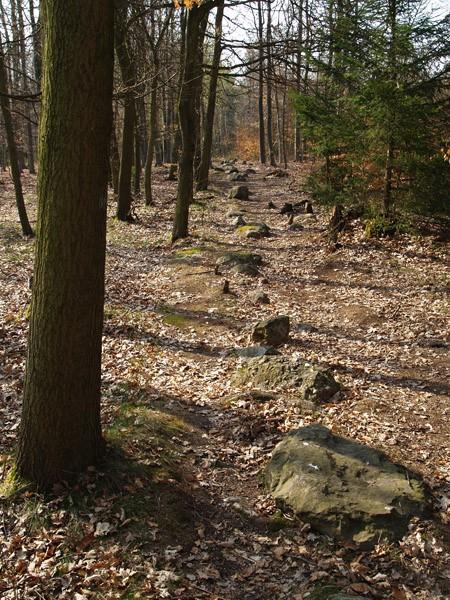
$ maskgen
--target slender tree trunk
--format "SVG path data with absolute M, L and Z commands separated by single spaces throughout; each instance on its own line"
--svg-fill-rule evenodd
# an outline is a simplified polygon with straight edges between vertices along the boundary
M 387 124 L 388 130 L 388 138 L 386 154 L 384 190 L 383 201 L 383 213 L 386 218 L 390 215 L 392 208 L 392 184 L 394 168 L 394 151 L 395 147 L 394 134 L 394 106 L 390 106 L 388 112 Z M 389 0 L 388 11 L 388 22 L 391 35 L 390 45 L 388 54 L 389 58 L 390 81 L 395 82 L 397 78 L 397 63 L 396 40 L 397 18 L 397 0 Z
M 199 46 L 197 50 L 197 63 L 199 66 L 199 70 L 198 74 L 199 80 L 197 83 L 195 104 L 196 116 L 196 122 L 194 163 L 194 170 L 195 178 L 198 178 L 198 169 L 201 161 L 202 141 L 202 123 L 204 114 L 202 98 L 203 84 L 203 66 L 204 58 L 203 41 L 205 36 L 208 19 L 208 12 L 202 20 L 200 25 L 201 29 L 199 38 Z
M 114 194 L 118 194 L 119 184 L 120 157 L 116 131 L 115 117 L 113 123 L 111 139 L 111 156 L 110 160 L 111 164 L 111 173 L 112 183 Z
M 209 6 L 204 4 L 199 6 L 194 6 L 188 11 L 187 18 L 183 76 L 179 102 L 179 120 L 182 138 L 182 147 L 179 168 L 177 198 L 172 235 L 172 242 L 188 236 L 188 229 L 189 209 L 193 196 L 193 169 L 196 139 L 195 138 L 197 113 L 196 115 L 196 100 L 198 96 L 202 65 L 198 65 L 198 49 L 203 40 L 201 36 L 202 29 L 202 21 L 207 15 L 209 11 Z
M 40 89 L 42 69 L 41 46 L 41 42 L 39 28 L 36 23 L 34 11 L 34 0 L 29 0 L 29 10 L 31 29 L 32 33 L 33 55 L 33 63 L 34 75 L 36 83 L 36 89 Z
M 29 92 L 29 88 L 26 61 L 25 34 L 23 14 L 22 0 L 17 0 L 18 16 L 20 39 L 20 52 L 21 66 L 23 81 L 23 93 L 27 94 Z M 25 105 L 25 115 L 28 152 L 28 168 L 30 174 L 35 174 L 35 169 L 33 129 L 31 118 L 30 106 L 27 102 Z
M 296 82 L 296 88 L 297 92 L 301 92 L 301 85 L 302 81 L 301 72 L 302 50 L 303 42 L 303 0 L 300 0 L 299 7 L 297 33 L 297 46 L 295 70 Z M 294 151 L 295 161 L 303 162 L 303 149 L 301 125 L 299 116 L 296 113 L 295 120 L 295 134 Z
M 7 74 L 3 49 L 2 40 L 0 36 L 0 103 L 5 127 L 10 163 L 11 173 L 15 190 L 16 203 L 23 234 L 27 236 L 33 236 L 33 231 L 29 222 L 27 214 L 23 195 L 18 157 L 17 149 L 11 114 L 10 100 L 8 96 Z
M 272 36 L 271 30 L 272 26 L 271 19 L 271 0 L 267 0 L 267 47 L 267 79 L 266 83 L 267 95 L 267 139 L 269 155 L 269 161 L 271 166 L 276 166 L 273 139 L 273 118 L 272 95 L 272 52 L 271 48 Z
M 124 112 L 122 142 L 117 209 L 117 218 L 122 221 L 132 221 L 131 212 L 131 207 L 132 197 L 131 193 L 134 139 L 134 130 L 136 118 L 134 94 L 133 87 L 135 83 L 135 79 L 134 66 L 126 38 L 126 3 L 121 3 L 122 8 L 117 13 L 115 32 L 115 46 L 123 83 L 126 87 L 124 98 Z
M 184 69 L 186 45 L 187 13 L 183 7 L 180 13 L 180 33 L 181 37 L 180 42 L 180 60 L 177 86 L 178 102 L 178 107 L 183 84 Z M 176 124 L 174 140 L 172 162 L 174 163 L 179 161 L 182 138 L 181 127 L 179 117 L 179 109 L 176 113 Z
M 103 313 L 108 161 L 112 116 L 113 34 L 113 2 L 106 0 L 42 0 L 45 48 L 42 115 L 39 146 L 40 158 L 38 228 L 28 354 L 17 462 L 18 474 L 45 487 L 59 480 L 65 480 L 97 460 L 104 450 L 100 419 L 101 347 Z
M 135 130 L 135 147 L 134 164 L 135 168 L 134 173 L 134 192 L 137 196 L 140 192 L 141 176 L 142 167 L 141 158 L 141 142 L 139 128 L 138 123 L 136 123 Z
M 217 8 L 215 23 L 215 36 L 213 56 L 210 75 L 208 101 L 204 127 L 204 133 L 203 146 L 200 165 L 199 165 L 197 181 L 197 190 L 207 190 L 209 181 L 209 171 L 211 160 L 215 110 L 217 94 L 217 87 L 222 47 L 222 25 L 224 10 L 224 3 L 222 0 Z
M 145 187 L 145 205 L 153 205 L 152 188 L 152 171 L 155 145 L 157 133 L 157 95 L 159 76 L 159 69 L 160 67 L 158 57 L 155 55 L 153 59 L 154 72 L 153 73 L 150 100 L 150 120 L 148 134 L 148 146 L 146 160 L 144 177 Z
M 264 114 L 264 60 L 263 41 L 264 33 L 263 31 L 262 0 L 258 0 L 258 24 L 259 46 L 258 80 L 259 89 L 258 90 L 258 106 L 259 128 L 259 144 L 260 162 L 264 164 L 266 163 L 265 133 Z

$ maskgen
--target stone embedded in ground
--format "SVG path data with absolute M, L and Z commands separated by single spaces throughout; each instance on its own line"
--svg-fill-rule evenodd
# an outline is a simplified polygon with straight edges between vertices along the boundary
M 246 225 L 246 222 L 242 215 L 239 215 L 234 219 L 233 224 L 234 227 L 241 227 Z
M 307 597 L 308 600 L 365 600 L 362 596 L 351 595 L 341 591 L 337 585 L 331 584 L 324 584 L 320 583 L 315 586 L 313 590 L 307 592 L 305 598 Z
M 227 166 L 226 169 L 226 173 L 229 174 L 238 173 L 238 169 L 234 166 Z
M 289 214 L 293 212 L 293 207 L 292 203 L 284 203 L 283 207 L 280 210 L 280 214 Z
M 247 181 L 248 177 L 249 176 L 245 173 L 241 173 L 236 172 L 232 173 L 231 173 L 228 178 L 231 181 L 242 182 Z
M 250 295 L 250 299 L 253 303 L 258 304 L 266 304 L 270 303 L 270 301 L 269 297 L 265 292 L 261 290 L 257 290 Z
M 300 231 L 304 230 L 304 226 L 300 223 L 296 222 L 292 222 L 288 227 L 289 231 Z
M 239 394 L 228 397 L 229 402 L 238 402 L 242 401 L 249 402 L 255 402 L 262 403 L 271 401 L 277 398 L 276 394 L 269 393 L 258 390 L 249 390 Z
M 381 452 L 351 440 L 334 435 L 324 426 L 315 423 L 292 432 L 278 444 L 265 471 L 265 483 L 272 496 L 280 503 L 289 506 L 304 521 L 309 523 L 320 532 L 338 538 L 368 545 L 376 544 L 381 540 L 393 540 L 401 538 L 406 532 L 409 521 L 413 516 L 419 516 L 426 512 L 428 498 L 426 489 L 422 481 L 402 467 L 393 463 Z
M 236 186 L 231 189 L 229 193 L 229 199 L 248 200 L 249 198 L 249 190 L 247 186 Z
M 255 267 L 261 265 L 263 261 L 261 256 L 257 254 L 248 252 L 228 252 L 219 257 L 216 262 L 217 265 L 229 268 L 242 265 L 247 265 Z
M 231 271 L 234 273 L 246 275 L 254 277 L 259 275 L 261 273 L 260 272 L 256 266 L 249 264 L 238 264 L 233 267 L 232 267 Z
M 244 235 L 248 238 L 252 238 L 258 239 L 262 237 L 268 237 L 270 234 L 270 228 L 264 223 L 249 223 L 242 226 L 237 229 L 237 233 Z
M 263 321 L 258 322 L 254 327 L 252 333 L 252 340 L 259 343 L 266 343 L 269 345 L 278 346 L 287 343 L 289 340 L 290 323 L 289 316 L 275 316 Z
M 244 348 L 239 348 L 234 351 L 236 355 L 241 358 L 256 358 L 266 356 L 273 356 L 280 355 L 279 351 L 275 348 L 271 346 L 263 346 L 255 345 Z
M 231 209 L 226 213 L 226 217 L 229 218 L 233 218 L 241 216 L 241 218 L 244 214 L 243 211 L 236 209 Z
M 247 175 L 256 174 L 256 170 L 252 168 L 246 168 L 244 171 Z
M 269 391 L 279 389 L 296 390 L 297 396 L 295 403 L 304 408 L 313 409 L 322 403 L 329 401 L 340 389 L 340 385 L 334 378 L 330 371 L 319 366 L 308 363 L 297 358 L 290 358 L 282 356 L 276 357 L 268 356 L 252 360 L 240 366 L 232 379 L 233 384 L 239 386 L 252 386 Z

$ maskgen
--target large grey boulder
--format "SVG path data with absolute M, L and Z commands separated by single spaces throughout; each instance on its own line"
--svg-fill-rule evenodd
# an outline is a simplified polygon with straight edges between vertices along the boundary
M 253 359 L 240 366 L 231 381 L 238 386 L 251 386 L 270 391 L 280 389 L 295 389 L 299 406 L 313 408 L 321 403 L 329 401 L 340 389 L 340 385 L 334 378 L 330 371 L 319 366 L 308 363 L 297 358 L 289 358 L 282 356 L 267 356 Z
M 275 346 L 281 345 L 288 342 L 289 338 L 290 322 L 289 317 L 283 315 L 281 316 L 275 316 L 263 321 L 258 322 L 254 327 L 252 333 L 252 340 L 258 343 L 264 343 Z
M 315 424 L 294 431 L 275 447 L 272 458 L 265 471 L 265 483 L 272 496 L 279 502 L 292 508 L 297 515 L 320 532 L 334 537 L 370 545 L 382 540 L 400 539 L 407 530 L 408 523 L 411 517 L 423 514 L 427 506 L 427 493 L 424 484 L 415 476 L 402 467 L 391 462 L 382 452 L 348 439 L 334 435 L 325 427 Z

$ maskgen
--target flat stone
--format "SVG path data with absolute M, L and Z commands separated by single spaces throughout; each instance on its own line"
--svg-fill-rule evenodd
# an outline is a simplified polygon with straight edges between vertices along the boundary
M 278 355 L 280 354 L 278 350 L 271 346 L 263 346 L 255 345 L 244 348 L 240 348 L 235 350 L 235 354 L 239 357 L 244 358 L 254 358 L 266 356 L 271 355 Z
M 224 254 L 216 260 L 216 264 L 223 266 L 233 267 L 239 265 L 246 265 L 257 266 L 261 265 L 263 261 L 261 256 L 257 254 L 248 252 L 229 252 Z
M 270 493 L 279 503 L 287 505 L 304 521 L 309 523 L 320 532 L 336 538 L 348 540 L 370 546 L 382 540 L 400 539 L 406 532 L 410 517 L 423 515 L 427 508 L 428 494 L 422 481 L 404 468 L 391 462 L 382 452 L 349 439 L 337 436 L 324 426 L 315 424 L 291 432 L 275 449 L 265 472 L 265 483 Z
M 257 276 L 261 273 L 260 272 L 256 266 L 249 264 L 238 264 L 231 269 L 231 271 L 235 273 L 240 274 L 251 276 Z
M 232 378 L 232 383 L 238 386 L 252 386 L 269 391 L 273 391 L 279 389 L 296 390 L 297 399 L 295 403 L 304 408 L 314 409 L 322 403 L 330 401 L 340 390 L 340 386 L 330 371 L 319 366 L 308 363 L 297 358 L 290 358 L 282 356 L 264 356 L 264 357 L 252 359 L 241 365 Z
M 281 315 L 283 316 L 275 316 L 263 321 L 258 322 L 254 327 L 252 333 L 252 340 L 259 343 L 266 343 L 275 346 L 281 345 L 287 343 L 289 339 L 290 321 L 288 316 Z

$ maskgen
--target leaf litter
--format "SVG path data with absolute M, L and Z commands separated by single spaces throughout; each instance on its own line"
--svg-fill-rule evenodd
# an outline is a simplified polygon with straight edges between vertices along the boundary
M 317 219 L 303 219 L 304 231 L 288 231 L 285 217 L 266 208 L 269 199 L 279 205 L 306 198 L 300 187 L 307 167 L 291 167 L 289 178 L 264 179 L 264 167 L 250 178 L 253 200 L 238 204 L 246 219 L 269 224 L 272 237 L 246 240 L 235 234 L 225 212 L 237 206 L 225 198 L 229 185 L 221 175 L 214 176 L 210 198 L 192 207 L 191 238 L 171 248 L 169 241 L 175 184 L 164 181 L 165 169 L 155 170 L 156 207 L 149 212 L 137 203 L 138 222 L 130 226 L 113 219 L 113 198 L 108 226 L 102 414 L 109 451 L 105 463 L 89 469 L 73 487 L 62 484 L 45 496 L 26 489 L 0 499 L 0 594 L 2 598 L 84 598 L 285 599 L 306 600 L 312 590 L 329 585 L 366 598 L 442 600 L 450 594 L 449 532 L 450 520 L 448 278 L 448 248 L 433 231 L 421 236 L 406 235 L 381 241 L 365 239 L 363 224 L 357 221 L 342 235 L 342 249 L 330 254 L 325 233 L 327 210 L 316 208 Z M 406 537 L 398 544 L 380 544 L 368 552 L 318 534 L 265 494 L 260 475 L 276 443 L 291 429 L 318 421 L 340 434 L 381 449 L 393 460 L 421 473 L 432 490 L 434 506 L 428 519 L 414 519 Z M 0 360 L 1 478 L 6 482 L 19 422 L 28 322 L 33 243 L 19 237 L 12 187 L 4 174 L 0 199 Z M 240 360 L 230 350 L 249 344 L 249 324 L 273 314 L 288 314 L 292 324 L 291 340 L 280 352 L 328 365 L 344 388 L 340 398 L 315 412 L 302 410 L 291 403 L 293 392 L 284 390 L 259 398 L 247 390 L 234 390 L 230 380 Z M 263 258 L 259 278 L 214 270 L 217 257 L 230 250 L 259 253 Z M 34 220 L 34 178 L 24 175 L 24 190 Z M 258 288 L 267 292 L 271 304 L 254 306 L 250 295 Z M 221 294 L 224 276 L 230 281 L 230 294 Z

